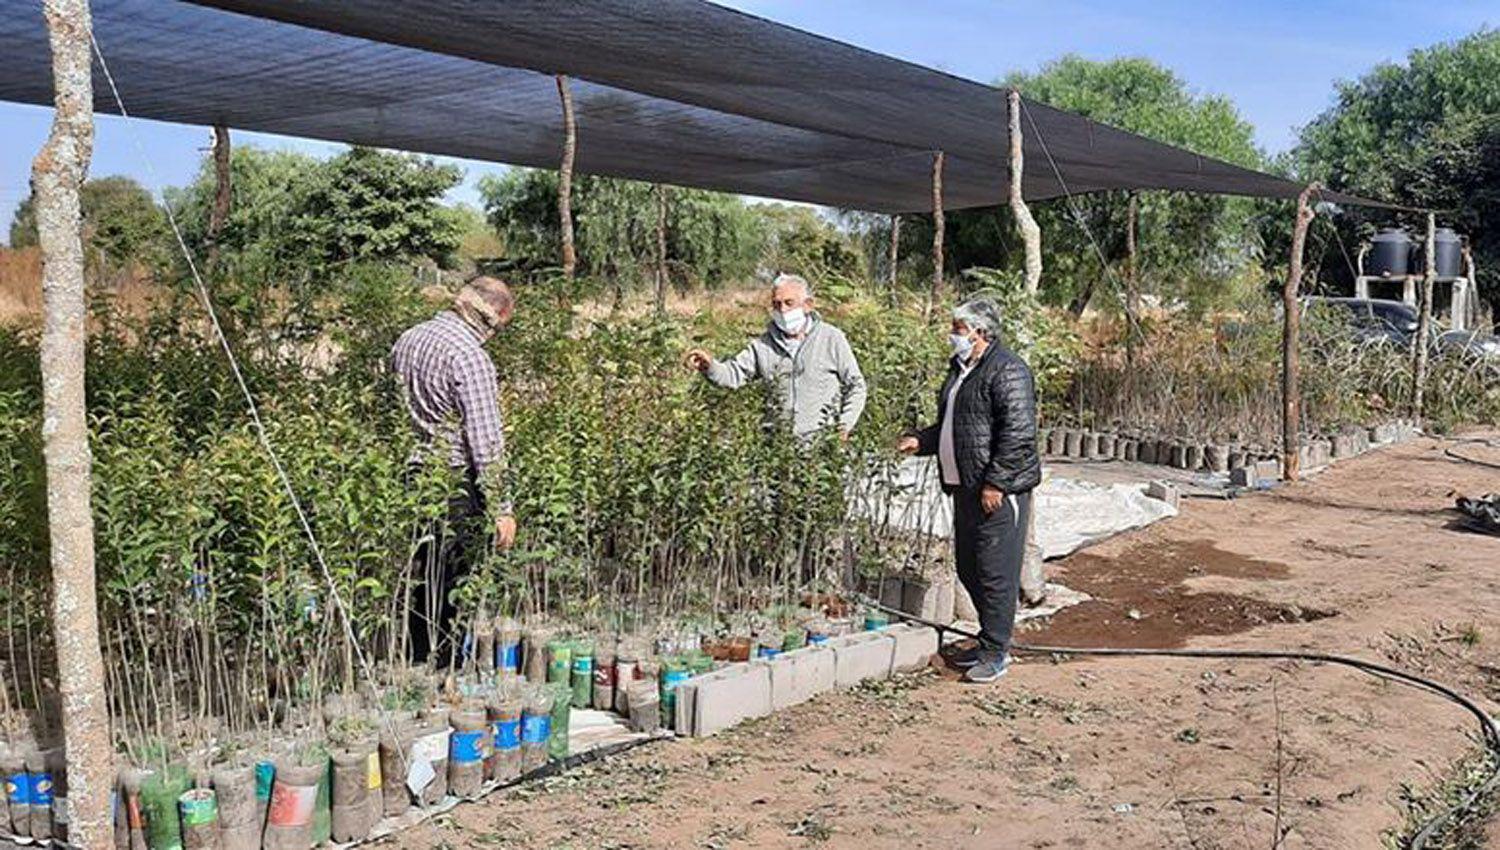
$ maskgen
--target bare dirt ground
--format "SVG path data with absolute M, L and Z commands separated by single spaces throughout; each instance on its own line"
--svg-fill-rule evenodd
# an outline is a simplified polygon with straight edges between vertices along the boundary
M 966 686 L 937 670 L 819 699 L 714 738 L 652 745 L 538 784 L 494 796 L 392 839 L 400 847 L 927 848 L 1378 848 L 1408 817 L 1408 800 L 1449 776 L 1457 759 L 1477 753 L 1471 718 L 1445 701 L 1345 669 L 1315 664 L 1163 659 L 1068 661 L 1027 657 L 994 686 Z M 1500 691 L 1500 541 L 1451 528 L 1452 493 L 1500 490 L 1500 472 L 1449 460 L 1436 440 L 1424 439 L 1341 463 L 1309 481 L 1232 501 L 1186 501 L 1181 517 L 1112 540 L 1050 566 L 1055 576 L 1097 597 L 1022 635 L 1023 640 L 1081 645 L 1301 648 L 1355 655 L 1438 678 L 1494 707 Z

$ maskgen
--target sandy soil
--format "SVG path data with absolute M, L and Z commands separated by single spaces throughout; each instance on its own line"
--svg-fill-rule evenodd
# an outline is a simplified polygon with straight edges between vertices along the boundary
M 995 686 L 966 686 L 937 670 L 817 700 L 714 738 L 655 745 L 472 805 L 393 839 L 400 847 L 766 847 L 905 848 L 1272 848 L 1279 828 L 1286 848 L 1371 848 L 1405 821 L 1409 794 L 1429 788 L 1475 749 L 1469 717 L 1444 701 L 1347 670 L 1313 664 L 1145 659 L 1070 661 L 1028 657 Z M 1081 645 L 1296 647 L 1357 655 L 1435 677 L 1495 705 L 1500 691 L 1500 541 L 1451 528 L 1452 493 L 1500 490 L 1500 473 L 1446 459 L 1437 440 L 1421 440 L 1342 463 L 1307 482 L 1232 501 L 1189 500 L 1179 518 L 1115 539 L 1052 565 L 1054 574 L 1098 599 L 1064 612 L 1022 639 Z

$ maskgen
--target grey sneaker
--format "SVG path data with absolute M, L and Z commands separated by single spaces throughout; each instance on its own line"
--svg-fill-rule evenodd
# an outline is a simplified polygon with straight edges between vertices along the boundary
M 986 651 L 977 651 L 978 658 L 976 663 L 967 670 L 963 678 L 965 682 L 976 683 L 989 683 L 998 680 L 1007 673 L 1010 661 L 1008 654 Z
M 977 645 L 965 648 L 945 648 L 941 653 L 944 660 L 956 669 L 967 670 L 980 662 L 980 651 Z

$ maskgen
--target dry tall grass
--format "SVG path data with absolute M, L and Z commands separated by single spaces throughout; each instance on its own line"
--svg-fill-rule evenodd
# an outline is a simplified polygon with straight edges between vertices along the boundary
M 39 249 L 34 247 L 19 249 L 0 249 L 0 324 L 16 324 L 36 322 L 40 319 L 42 303 L 41 274 L 41 261 Z

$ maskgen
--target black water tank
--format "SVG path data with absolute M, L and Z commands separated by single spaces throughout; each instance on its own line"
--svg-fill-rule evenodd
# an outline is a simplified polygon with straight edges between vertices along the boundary
M 1435 230 L 1434 234 L 1436 273 L 1439 278 L 1456 278 L 1462 275 L 1462 238 L 1450 228 L 1440 227 Z
M 1412 238 L 1404 228 L 1392 227 L 1383 229 L 1371 239 L 1371 249 L 1368 254 L 1364 266 L 1364 274 L 1371 276 L 1403 277 L 1409 274 L 1414 246 Z M 1443 253 L 1439 249 L 1438 256 Z

